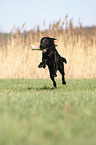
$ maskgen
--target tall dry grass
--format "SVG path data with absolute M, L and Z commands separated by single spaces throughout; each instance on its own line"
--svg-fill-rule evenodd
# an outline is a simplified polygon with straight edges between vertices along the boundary
M 41 31 L 38 24 L 37 29 L 33 29 L 28 32 L 25 31 L 24 24 L 20 30 L 20 28 L 16 28 L 12 30 L 11 29 L 10 35 L 11 36 L 6 39 L 2 38 L 0 40 L 0 78 L 48 78 L 49 76 L 48 68 L 44 69 L 40 69 L 39 70 L 38 65 L 42 60 L 42 53 L 40 52 L 35 51 L 31 51 L 29 46 L 30 44 L 39 45 L 40 41 L 40 39 L 44 36 L 48 36 L 57 38 L 56 42 L 57 46 L 57 49 L 60 54 L 67 59 L 68 63 L 65 67 L 66 78 L 95 78 L 96 76 L 96 29 L 92 28 L 90 32 L 86 29 L 82 28 L 81 24 L 79 24 L 78 28 L 73 26 L 72 20 L 68 21 L 67 16 L 65 16 L 65 18 L 63 22 L 60 20 L 55 23 L 49 25 L 49 28 L 45 29 Z M 61 78 L 60 74 L 58 74 L 58 78 Z

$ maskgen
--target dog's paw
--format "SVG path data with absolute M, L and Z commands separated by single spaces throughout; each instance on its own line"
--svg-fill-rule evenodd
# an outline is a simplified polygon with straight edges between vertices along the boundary
M 44 65 L 43 67 L 45 70 L 46 65 Z
M 63 81 L 62 84 L 65 85 L 66 85 L 66 81 Z
M 38 68 L 41 68 L 42 66 L 42 61 L 38 66 Z
M 45 68 L 47 66 L 45 64 L 41 62 L 38 66 L 38 68 L 43 68 L 41 67 Z

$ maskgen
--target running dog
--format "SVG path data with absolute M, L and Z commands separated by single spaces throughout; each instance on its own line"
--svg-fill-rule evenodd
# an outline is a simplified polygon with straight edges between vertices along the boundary
M 66 59 L 60 56 L 60 55 L 56 49 L 57 44 L 56 46 L 54 42 L 56 40 L 55 38 L 45 37 L 43 37 L 40 42 L 40 48 L 43 52 L 42 53 L 42 61 L 38 66 L 39 68 L 43 68 L 41 67 L 45 68 L 46 66 L 47 65 L 49 69 L 50 75 L 50 77 L 53 82 L 53 85 L 56 89 L 56 83 L 54 77 L 57 77 L 57 70 L 59 70 L 60 74 L 61 72 L 62 78 L 62 84 L 65 85 L 66 83 L 65 79 L 64 75 L 65 77 L 64 68 L 64 63 L 67 63 Z

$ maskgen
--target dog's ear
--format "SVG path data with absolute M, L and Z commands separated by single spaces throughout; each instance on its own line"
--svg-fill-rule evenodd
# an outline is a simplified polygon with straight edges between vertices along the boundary
M 55 38 L 50 38 L 53 40 L 58 40 Z

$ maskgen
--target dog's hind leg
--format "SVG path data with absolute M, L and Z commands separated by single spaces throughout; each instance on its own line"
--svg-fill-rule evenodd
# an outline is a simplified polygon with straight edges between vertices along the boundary
M 53 84 L 54 88 L 58 87 L 56 85 L 56 83 L 54 78 L 50 73 L 50 77 L 53 82 Z
M 55 73 L 54 75 L 54 71 L 55 71 L 53 66 L 52 65 L 48 65 L 50 75 L 50 79 L 53 81 L 53 85 L 55 89 L 57 87 L 56 84 L 54 77 L 56 77 Z
M 63 65 L 59 67 L 59 70 L 62 76 L 62 84 L 65 85 L 66 84 L 65 77 L 64 69 L 64 65 L 62 64 Z

